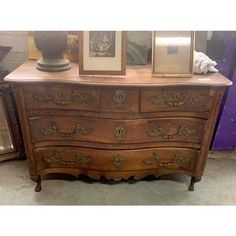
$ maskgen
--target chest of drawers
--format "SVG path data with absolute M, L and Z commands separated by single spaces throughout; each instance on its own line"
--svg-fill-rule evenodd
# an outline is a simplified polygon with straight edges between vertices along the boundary
M 78 76 L 78 65 L 74 64 L 70 71 L 58 73 L 48 73 L 37 71 L 35 67 L 35 62 L 27 62 L 4 79 L 11 83 L 16 98 L 28 161 L 29 170 L 32 180 L 38 182 L 35 191 L 41 191 L 41 177 L 51 173 L 65 173 L 77 176 L 83 174 L 98 180 L 102 175 L 108 179 L 118 180 L 130 178 L 139 179 L 149 175 L 158 176 L 164 174 L 178 173 L 189 175 L 191 179 L 189 190 L 194 190 L 194 183 L 200 180 L 204 172 L 208 151 L 223 93 L 225 87 L 231 85 L 231 81 L 219 74 L 211 74 L 186 78 L 160 78 L 152 77 L 151 68 L 136 66 L 128 68 L 126 76 Z

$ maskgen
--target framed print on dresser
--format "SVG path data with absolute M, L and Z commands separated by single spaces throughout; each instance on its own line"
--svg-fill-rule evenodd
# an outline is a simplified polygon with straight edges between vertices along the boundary
M 79 74 L 82 75 L 115 75 L 125 75 L 126 71 L 126 50 L 127 32 L 119 31 L 85 31 L 79 33 Z
M 194 47 L 195 35 L 194 31 L 153 31 L 153 52 L 152 54 L 153 58 L 152 62 L 153 68 L 153 75 L 160 77 L 192 77 L 193 73 L 194 53 Z

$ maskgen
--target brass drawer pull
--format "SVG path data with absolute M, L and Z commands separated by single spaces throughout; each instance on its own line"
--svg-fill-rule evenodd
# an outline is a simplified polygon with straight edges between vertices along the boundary
M 77 153 L 75 159 L 77 163 L 83 164 L 87 164 L 91 162 L 91 159 L 89 157 L 85 156 L 81 153 Z
M 44 157 L 44 161 L 51 164 L 58 164 L 66 166 L 73 166 L 77 164 L 83 165 L 84 164 L 90 164 L 91 160 L 89 157 L 85 156 L 81 153 L 77 153 L 75 159 L 76 160 L 70 161 L 66 161 L 62 159 L 57 151 L 54 151 L 51 156 L 47 157 Z
M 123 104 L 125 101 L 127 97 L 127 95 L 123 90 L 119 89 L 117 90 L 115 90 L 113 94 L 113 100 L 116 104 L 119 109 Z
M 54 94 L 50 91 L 47 92 L 43 94 L 35 95 L 34 94 L 34 98 L 39 101 L 46 102 L 53 102 L 57 105 L 62 106 L 68 105 L 72 103 L 81 103 L 88 102 L 88 97 L 84 95 L 83 95 L 78 91 L 74 91 L 70 96 L 68 100 L 65 100 L 64 98 L 65 96 L 63 92 L 59 94 L 59 97 L 62 99 L 57 99 Z
M 144 160 L 144 163 L 147 165 L 158 165 L 159 163 L 159 158 L 157 154 L 156 153 L 152 153 L 154 154 L 148 159 Z
M 183 157 L 179 154 L 174 154 L 174 157 L 168 162 L 162 163 L 161 164 L 160 159 L 157 153 L 153 153 L 151 157 L 143 161 L 147 165 L 153 165 L 165 168 L 177 168 L 184 165 L 188 167 L 190 163 L 191 159 L 187 158 L 187 159 Z
M 63 132 L 60 131 L 55 121 L 52 121 L 49 127 L 40 130 L 40 132 L 41 134 L 46 135 L 60 136 L 68 138 L 69 137 L 78 136 L 82 136 L 89 135 L 91 133 L 92 129 L 88 127 L 84 127 L 77 123 L 75 128 L 73 132 L 69 133 Z
M 113 163 L 116 168 L 122 168 L 124 164 L 124 158 L 119 154 L 113 159 Z
M 51 156 L 47 157 L 44 157 L 44 161 L 45 161 L 50 164 L 58 164 L 66 166 L 72 166 L 76 163 L 73 161 L 68 161 L 62 160 L 58 152 L 54 151 L 56 152 L 53 152 Z
M 119 123 L 117 123 L 114 129 L 113 133 L 116 138 L 119 142 L 122 141 L 122 140 L 124 137 L 126 133 L 125 128 L 124 129 L 123 124 Z
M 182 125 L 179 126 L 174 134 L 168 134 L 168 130 L 166 133 L 163 129 L 160 124 L 156 123 L 155 126 L 157 126 L 146 131 L 147 136 L 152 137 L 160 137 L 164 139 L 172 139 L 176 137 L 186 137 L 190 136 L 195 135 L 196 131 L 194 128 L 189 128 Z
M 200 98 L 201 97 L 197 96 L 192 95 L 189 91 L 187 94 L 175 93 L 172 97 L 168 96 L 168 92 L 167 91 L 163 91 L 160 96 L 152 97 L 150 100 L 152 104 L 156 104 L 165 105 L 163 104 L 173 107 L 177 107 L 182 106 L 186 104 L 193 104 L 200 100 Z
M 59 153 L 57 152 L 53 152 L 53 154 L 52 155 L 48 157 L 44 157 L 44 160 L 48 163 L 58 163 L 60 160 Z

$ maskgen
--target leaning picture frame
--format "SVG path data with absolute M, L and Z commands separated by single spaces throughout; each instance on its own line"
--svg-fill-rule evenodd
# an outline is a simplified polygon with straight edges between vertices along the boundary
M 194 59 L 195 31 L 154 31 L 152 38 L 152 71 L 154 76 L 161 77 L 192 77 L 193 73 Z
M 126 75 L 126 54 L 127 36 L 127 32 L 123 31 L 84 31 L 79 33 L 79 74 L 82 75 Z

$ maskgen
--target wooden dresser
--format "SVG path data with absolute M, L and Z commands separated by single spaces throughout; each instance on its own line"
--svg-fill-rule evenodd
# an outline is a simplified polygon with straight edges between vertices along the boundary
M 118 180 L 130 178 L 139 179 L 149 175 L 158 176 L 164 174 L 178 173 L 192 176 L 189 190 L 194 190 L 194 183 L 200 181 L 204 171 L 209 147 L 222 97 L 225 87 L 230 86 L 231 82 L 219 73 L 196 76 L 192 78 L 161 78 L 153 77 L 151 73 L 151 67 L 137 66 L 127 67 L 127 76 L 78 76 L 78 65 L 73 63 L 70 71 L 57 73 L 49 73 L 37 71 L 35 61 L 30 61 L 25 63 L 4 79 L 12 84 L 16 100 L 21 124 L 31 179 L 37 182 L 36 191 L 41 191 L 41 176 L 52 173 L 65 173 L 77 176 L 83 174 L 98 180 L 102 175 L 108 179 Z

